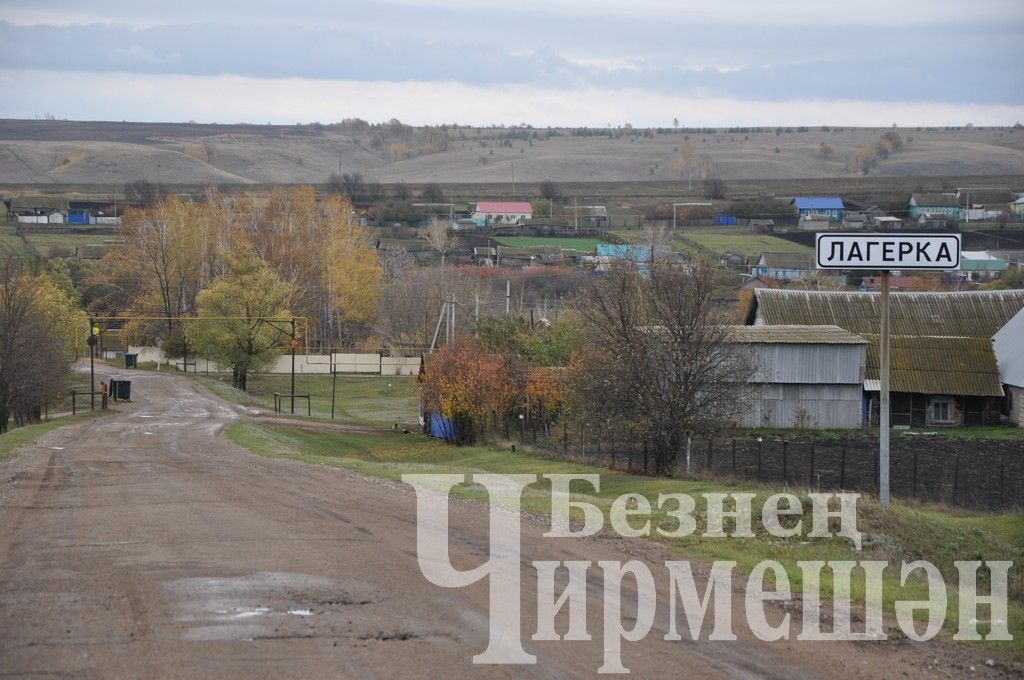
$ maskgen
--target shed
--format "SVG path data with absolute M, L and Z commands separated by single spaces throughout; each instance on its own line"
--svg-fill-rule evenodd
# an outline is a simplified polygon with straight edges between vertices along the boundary
M 853 428 L 860 425 L 862 418 L 863 385 L 867 340 L 833 325 L 788 325 L 784 326 L 740 326 L 733 329 L 732 340 L 746 346 L 756 366 L 749 408 L 744 409 L 741 425 L 749 427 L 803 427 L 820 429 Z

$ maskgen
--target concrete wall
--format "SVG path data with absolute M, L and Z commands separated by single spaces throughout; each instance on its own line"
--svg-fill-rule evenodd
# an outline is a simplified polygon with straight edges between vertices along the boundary
M 1008 385 L 1006 387 L 1007 394 L 1010 401 L 1009 418 L 1010 422 L 1019 427 L 1024 425 L 1024 388 Z
M 330 375 L 332 360 L 338 373 L 374 375 L 409 376 L 418 374 L 421 361 L 419 357 L 390 357 L 375 353 L 336 353 L 331 355 L 323 354 L 297 354 L 295 358 L 295 370 L 297 374 L 313 374 Z M 127 352 L 138 354 L 138 362 L 151 362 L 170 363 L 180 369 L 182 365 L 181 359 L 168 362 L 158 347 L 144 346 L 131 346 Z M 291 354 L 278 356 L 263 373 L 272 374 L 291 374 Z M 200 372 L 230 372 L 229 368 L 221 367 L 201 357 L 189 356 L 190 370 L 193 365 Z

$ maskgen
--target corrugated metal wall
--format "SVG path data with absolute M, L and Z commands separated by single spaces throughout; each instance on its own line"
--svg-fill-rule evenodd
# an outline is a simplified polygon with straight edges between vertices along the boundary
M 856 384 L 859 390 L 863 384 L 866 346 L 849 344 L 780 344 L 768 343 L 747 345 L 758 368 L 751 382 L 762 383 Z
M 778 427 L 785 428 L 800 426 L 815 429 L 855 428 L 861 425 L 861 403 L 862 387 L 858 384 L 762 384 L 753 386 L 748 410 L 744 413 L 740 424 L 745 427 Z
M 853 428 L 860 426 L 866 345 L 848 344 L 788 344 L 767 343 L 746 345 L 757 366 L 748 410 L 742 416 L 741 425 L 747 427 L 791 427 L 798 426 L 818 429 Z

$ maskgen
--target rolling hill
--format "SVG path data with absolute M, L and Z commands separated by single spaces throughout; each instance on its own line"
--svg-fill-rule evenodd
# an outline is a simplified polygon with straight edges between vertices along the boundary
M 333 173 L 361 172 L 369 181 L 467 183 L 522 181 L 607 182 L 689 181 L 712 175 L 728 180 L 773 180 L 852 177 L 846 162 L 855 149 L 874 146 L 888 129 L 873 128 L 688 131 L 684 130 L 481 128 L 454 127 L 438 128 L 332 125 L 277 126 L 27 120 L 0 120 L 0 184 L 115 184 L 141 179 L 174 184 L 322 183 Z M 904 146 L 878 162 L 869 174 L 876 177 L 1024 175 L 1024 129 L 1007 128 L 898 129 Z

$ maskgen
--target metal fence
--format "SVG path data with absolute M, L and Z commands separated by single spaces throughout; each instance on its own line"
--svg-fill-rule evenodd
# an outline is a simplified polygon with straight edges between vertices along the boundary
M 878 492 L 878 442 L 872 438 L 852 436 L 845 438 L 821 438 L 739 437 L 691 439 L 675 458 L 671 476 L 736 479 L 819 490 Z M 954 439 L 941 435 L 895 435 L 891 444 L 890 485 L 893 498 L 989 510 L 1024 507 L 1024 439 Z M 654 457 L 640 441 L 615 441 L 603 433 L 568 431 L 524 420 L 509 419 L 494 432 L 514 442 L 526 443 L 554 458 L 588 463 L 639 474 L 650 474 L 654 469 Z

